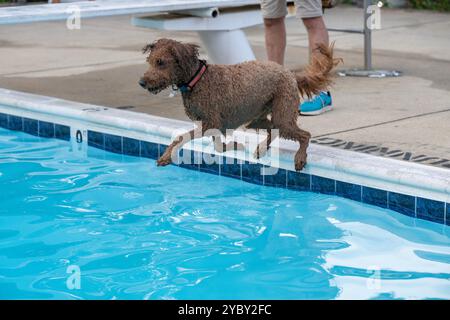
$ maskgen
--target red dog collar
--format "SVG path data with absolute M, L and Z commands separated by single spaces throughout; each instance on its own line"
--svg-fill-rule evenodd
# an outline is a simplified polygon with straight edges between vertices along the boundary
M 187 84 L 184 84 L 181 86 L 179 88 L 181 92 L 191 92 L 196 84 L 199 82 L 205 72 L 206 72 L 207 68 L 206 62 L 202 60 L 199 60 L 200 64 L 200 65 L 197 71 Z

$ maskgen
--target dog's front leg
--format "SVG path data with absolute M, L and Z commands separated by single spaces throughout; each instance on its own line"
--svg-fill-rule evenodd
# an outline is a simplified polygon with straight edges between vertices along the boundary
M 172 161 L 172 156 L 176 155 L 178 151 L 178 149 L 182 147 L 185 144 L 194 138 L 195 129 L 194 129 L 183 135 L 179 136 L 169 145 L 164 153 L 157 161 L 157 165 L 160 166 L 165 166 L 171 163 Z

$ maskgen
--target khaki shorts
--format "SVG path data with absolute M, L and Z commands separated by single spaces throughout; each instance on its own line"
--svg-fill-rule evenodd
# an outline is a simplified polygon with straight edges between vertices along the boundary
M 322 6 L 322 0 L 295 0 L 295 4 L 297 8 L 297 16 L 300 18 L 307 18 L 320 17 L 323 15 Z M 261 0 L 261 7 L 263 18 L 278 18 L 283 17 L 287 15 L 287 9 L 286 0 Z

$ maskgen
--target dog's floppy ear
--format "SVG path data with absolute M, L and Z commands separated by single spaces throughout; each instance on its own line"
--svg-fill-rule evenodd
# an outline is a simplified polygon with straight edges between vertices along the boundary
M 148 52 L 149 52 L 154 49 L 155 45 L 155 43 L 150 43 L 152 44 L 148 44 L 142 48 L 142 53 L 145 54 Z
M 199 50 L 199 46 L 195 44 L 189 43 L 185 43 L 177 42 L 173 45 L 172 50 L 175 59 L 180 66 L 187 65 L 185 66 L 196 65 L 198 59 L 199 53 L 198 48 Z

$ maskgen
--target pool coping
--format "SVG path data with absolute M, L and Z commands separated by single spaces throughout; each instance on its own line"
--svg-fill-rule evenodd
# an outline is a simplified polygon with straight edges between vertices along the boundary
M 250 153 L 254 151 L 217 153 L 213 148 L 209 138 L 204 138 L 185 145 L 183 153 L 189 151 L 191 159 L 207 153 L 219 160 L 218 164 L 180 164 L 182 167 L 241 179 L 249 182 L 304 191 L 310 191 L 335 195 L 393 210 L 412 217 L 450 225 L 450 170 L 324 146 L 311 143 L 308 149 L 308 165 L 299 173 L 294 170 L 293 157 L 298 148 L 298 144 L 292 141 L 279 139 L 272 149 L 276 157 L 267 156 L 259 160 L 254 159 Z M 109 151 L 130 155 L 157 158 L 174 137 L 195 127 L 194 123 L 123 110 L 59 99 L 0 88 L 0 127 L 27 132 L 38 136 L 59 138 L 75 142 L 77 133 L 88 145 Z M 256 141 L 259 137 L 253 132 L 236 130 L 232 136 L 238 141 Z M 275 167 L 280 169 L 275 175 L 261 176 L 259 171 L 263 167 Z

